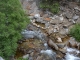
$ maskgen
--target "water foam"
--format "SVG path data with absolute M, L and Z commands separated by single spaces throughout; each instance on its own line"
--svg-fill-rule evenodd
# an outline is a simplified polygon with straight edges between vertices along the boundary
M 76 49 L 71 48 L 67 48 L 67 52 L 65 58 L 67 60 L 80 60 L 80 58 L 76 56 L 76 55 L 80 53 L 80 51 Z

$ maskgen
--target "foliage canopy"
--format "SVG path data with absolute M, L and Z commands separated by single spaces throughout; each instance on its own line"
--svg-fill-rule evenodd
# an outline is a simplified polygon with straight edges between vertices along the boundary
M 7 58 L 15 52 L 17 45 L 17 43 L 16 45 L 17 40 L 21 38 L 21 33 L 22 29 L 24 29 L 29 22 L 29 20 L 21 7 L 19 0 L 0 0 L 0 56 L 1 56 L 7 59 Z

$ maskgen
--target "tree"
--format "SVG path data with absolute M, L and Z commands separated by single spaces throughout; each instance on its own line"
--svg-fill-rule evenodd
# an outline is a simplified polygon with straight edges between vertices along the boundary
M 24 12 L 21 7 L 19 0 L 0 0 L 0 56 L 1 56 L 7 59 L 8 60 L 8 57 L 15 53 L 15 51 L 17 47 L 17 43 L 16 43 L 18 39 L 22 38 L 21 37 L 21 33 L 22 29 L 24 29 L 29 22 L 29 20 L 26 15 L 25 13 L 24 15 Z

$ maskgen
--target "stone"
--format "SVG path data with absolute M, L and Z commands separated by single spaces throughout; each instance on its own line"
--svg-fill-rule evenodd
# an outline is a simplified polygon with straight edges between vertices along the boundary
M 40 14 L 36 14 L 35 13 L 34 18 L 38 19 L 36 18 L 40 18 Z
M 40 54 L 41 52 L 43 55 L 43 59 L 48 60 L 54 60 L 52 59 L 56 60 L 56 53 L 49 49 L 50 50 L 41 50 Z
M 59 27 L 60 26 L 56 25 L 54 27 L 54 32 L 59 32 Z
M 70 38 L 69 43 L 71 48 L 72 46 L 73 48 L 77 47 L 77 41 L 76 43 L 75 38 L 71 37 Z
M 80 43 L 78 43 L 77 46 L 78 46 L 78 50 L 80 50 Z
M 52 20 L 49 18 L 44 18 L 44 20 L 48 21 Z
M 74 17 L 73 15 L 73 20 L 76 20 L 80 17 L 76 15 Z
M 65 14 L 66 18 L 71 19 L 73 15 L 69 12 Z
M 51 47 L 55 49 L 56 50 L 58 50 L 59 49 L 57 45 L 51 40 L 49 40 L 48 43 L 49 47 Z
M 80 8 L 78 7 L 74 7 L 75 10 L 79 10 L 80 12 Z
M 35 32 L 33 31 L 29 31 L 25 30 L 21 32 L 21 33 L 25 39 L 34 38 L 35 36 Z
M 60 48 L 64 48 L 65 44 L 58 43 L 57 46 Z
M 65 49 L 59 49 L 59 51 L 60 51 L 65 54 L 66 54 L 67 50 Z
M 29 54 L 25 54 L 27 55 L 23 55 L 23 57 L 24 59 L 29 58 Z
M 58 32 L 62 35 L 66 35 L 66 31 L 63 29 L 62 29 Z
M 60 43 L 62 42 L 62 39 L 59 37 L 57 37 L 57 42 Z

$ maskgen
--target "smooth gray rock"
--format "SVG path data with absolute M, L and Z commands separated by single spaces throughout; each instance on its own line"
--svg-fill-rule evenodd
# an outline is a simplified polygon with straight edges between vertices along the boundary
M 65 14 L 66 18 L 71 19 L 73 15 L 71 15 L 73 14 L 69 12 Z
M 76 20 L 80 17 L 76 15 L 74 17 L 73 15 L 73 20 Z

